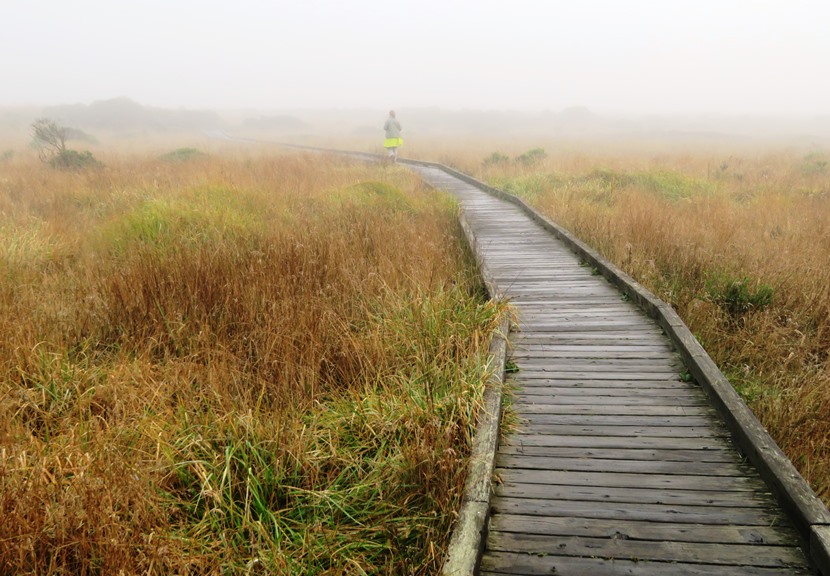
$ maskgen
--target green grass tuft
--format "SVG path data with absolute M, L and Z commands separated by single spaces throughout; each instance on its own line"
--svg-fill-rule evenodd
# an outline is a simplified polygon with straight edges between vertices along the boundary
M 159 156 L 159 159 L 166 162 L 186 162 L 196 160 L 203 160 L 209 157 L 207 154 L 195 148 L 189 147 L 182 147 Z

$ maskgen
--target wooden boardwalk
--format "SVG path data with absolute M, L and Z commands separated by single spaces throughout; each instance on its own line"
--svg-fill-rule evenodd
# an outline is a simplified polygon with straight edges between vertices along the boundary
M 518 327 L 510 336 L 512 360 L 520 369 L 508 379 L 515 392 L 511 404 L 519 423 L 502 441 L 496 457 L 497 480 L 480 574 L 491 576 L 504 574 L 561 576 L 662 575 L 814 575 L 800 546 L 799 536 L 754 469 L 742 460 L 721 420 L 700 386 L 683 381 L 684 364 L 661 329 L 601 276 L 595 275 L 567 248 L 517 208 L 435 168 L 418 167 L 425 181 L 454 194 L 461 201 L 466 221 L 473 230 L 486 273 L 498 294 L 511 300 L 517 312 Z

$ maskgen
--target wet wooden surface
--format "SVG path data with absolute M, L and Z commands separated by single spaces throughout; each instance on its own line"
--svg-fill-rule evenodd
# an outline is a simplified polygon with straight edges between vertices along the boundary
M 684 379 L 684 365 L 661 330 L 605 280 L 518 209 L 434 168 L 417 168 L 427 181 L 454 194 L 461 202 L 465 220 L 474 231 L 485 271 L 501 296 L 511 300 L 519 323 L 510 338 L 512 361 L 519 369 L 508 377 L 516 423 L 501 443 L 497 456 L 497 489 L 491 501 L 492 514 L 480 574 L 613 576 L 618 575 L 812 575 L 796 533 L 754 469 L 743 461 L 703 390 Z

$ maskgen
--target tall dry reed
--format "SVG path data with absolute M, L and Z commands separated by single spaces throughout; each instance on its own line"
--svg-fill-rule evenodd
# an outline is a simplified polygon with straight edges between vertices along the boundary
M 23 574 L 216 574 L 221 573 L 430 574 L 439 567 L 464 477 L 464 461 L 484 377 L 483 354 L 499 308 L 486 303 L 461 239 L 453 205 L 402 169 L 358 165 L 333 157 L 249 152 L 170 162 L 154 157 L 106 156 L 103 170 L 58 173 L 34 162 L 14 161 L 0 173 L 0 329 L 4 335 L 0 345 L 0 572 Z

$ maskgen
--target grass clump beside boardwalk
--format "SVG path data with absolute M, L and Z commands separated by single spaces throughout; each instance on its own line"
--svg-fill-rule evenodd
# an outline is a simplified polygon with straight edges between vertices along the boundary
M 747 151 L 718 156 L 663 150 L 652 155 L 623 153 L 559 155 L 529 170 L 500 165 L 487 166 L 478 176 L 523 197 L 671 304 L 686 322 L 787 455 L 825 502 L 830 503 L 830 319 L 830 187 L 821 154 Z
M 22 574 L 223 574 L 432 574 L 439 570 L 463 484 L 465 459 L 482 390 L 489 333 L 503 310 L 484 300 L 480 282 L 463 245 L 454 205 L 403 169 L 378 169 L 322 156 L 236 157 L 221 155 L 197 166 L 150 159 L 108 160 L 106 170 L 82 174 L 51 171 L 35 163 L 17 162 L 0 184 L 0 208 L 8 216 L 0 231 L 0 320 L 5 337 L 0 344 L 0 572 Z

